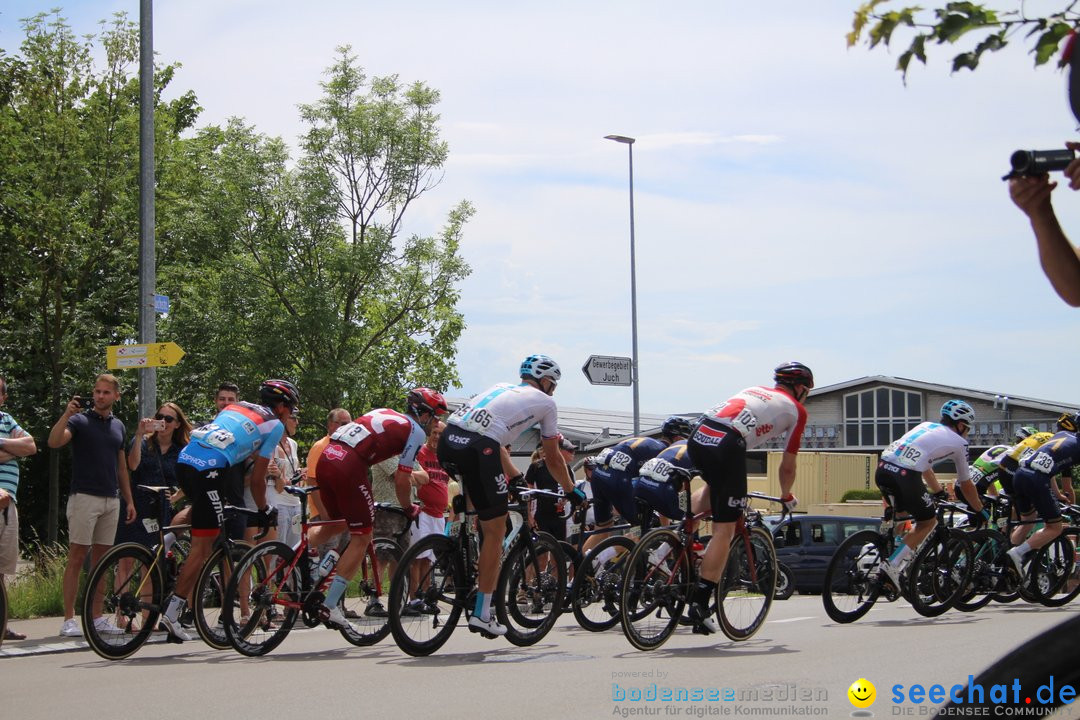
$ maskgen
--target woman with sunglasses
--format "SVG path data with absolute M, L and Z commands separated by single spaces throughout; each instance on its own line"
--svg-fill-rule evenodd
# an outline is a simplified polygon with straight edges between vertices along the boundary
M 149 546 L 156 541 L 157 535 L 148 532 L 141 521 L 147 518 L 157 519 L 158 513 L 152 505 L 154 497 L 151 493 L 137 491 L 136 485 L 163 486 L 177 487 L 175 468 L 180 451 L 190 440 L 192 426 L 179 406 L 172 402 L 163 404 L 153 418 L 142 419 L 127 455 L 129 469 L 133 472 L 132 485 L 137 515 L 136 522 L 129 524 L 120 523 L 117 531 L 116 542 L 136 542 Z M 121 512 L 125 511 L 122 505 Z

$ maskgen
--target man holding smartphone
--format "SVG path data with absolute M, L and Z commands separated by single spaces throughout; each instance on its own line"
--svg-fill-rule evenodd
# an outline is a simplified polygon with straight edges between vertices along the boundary
M 64 574 L 62 591 L 65 617 L 60 633 L 64 637 L 77 637 L 83 634 L 74 616 L 75 599 L 80 575 L 88 551 L 95 565 L 113 544 L 119 520 L 120 505 L 118 495 L 122 495 L 127 504 L 126 523 L 135 522 L 136 514 L 124 452 L 126 431 L 122 422 L 112 414 L 113 406 L 120 396 L 119 380 L 111 374 L 102 374 L 96 379 L 91 399 L 75 395 L 49 433 L 48 446 L 56 450 L 72 443 L 71 484 L 67 507 L 69 538 L 69 555 Z M 110 619 L 101 615 L 100 598 L 95 598 L 93 608 L 84 608 L 83 612 L 93 612 L 98 631 L 105 633 L 120 633 Z

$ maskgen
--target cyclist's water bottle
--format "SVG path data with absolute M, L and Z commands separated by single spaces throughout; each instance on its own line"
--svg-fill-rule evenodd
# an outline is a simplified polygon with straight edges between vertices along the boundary
M 340 557 L 340 554 L 335 550 L 331 549 L 326 554 L 318 567 L 316 582 L 320 581 L 323 579 L 332 571 Z

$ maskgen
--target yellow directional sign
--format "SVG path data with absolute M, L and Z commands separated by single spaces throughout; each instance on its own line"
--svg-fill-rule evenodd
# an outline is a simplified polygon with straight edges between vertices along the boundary
M 176 365 L 185 354 L 183 350 L 174 342 L 163 343 L 107 346 L 107 369 L 134 369 Z

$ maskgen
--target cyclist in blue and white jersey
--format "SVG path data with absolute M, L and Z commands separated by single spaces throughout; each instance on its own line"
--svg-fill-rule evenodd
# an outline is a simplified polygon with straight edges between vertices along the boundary
M 1023 566 L 1030 552 L 1048 544 L 1061 534 L 1063 524 L 1059 506 L 1051 487 L 1052 479 L 1060 472 L 1066 480 L 1070 479 L 1072 467 L 1080 461 L 1080 441 L 1077 437 L 1077 432 L 1080 427 L 1080 413 L 1064 413 L 1057 421 L 1059 430 L 1034 453 L 1024 458 L 1013 476 L 1013 499 L 1021 520 L 1029 522 L 1014 529 L 1011 541 L 1019 544 L 1007 553 L 1019 573 L 1023 574 Z M 1036 514 L 1043 520 L 1045 526 L 1024 540 Z
M 927 537 L 937 524 L 935 503 L 927 488 L 939 499 L 944 499 L 946 494 L 932 469 L 933 465 L 945 460 L 952 460 L 957 470 L 957 489 L 963 493 L 969 505 L 985 519 L 986 515 L 970 477 L 968 466 L 968 442 L 966 438 L 976 417 L 969 403 L 953 399 L 942 404 L 940 422 L 923 422 L 889 445 L 882 453 L 875 476 L 876 483 L 896 511 L 908 512 L 916 523 L 891 557 L 881 563 L 882 570 L 896 587 L 900 588 L 900 573 L 921 542 Z
M 591 481 L 593 496 L 592 505 L 598 530 L 611 527 L 613 523 L 613 508 L 627 522 L 636 525 L 639 521 L 635 496 L 635 481 L 643 464 L 662 453 L 674 441 L 687 438 L 691 431 L 691 423 L 685 418 L 671 415 L 662 425 L 660 438 L 637 437 L 624 440 L 598 454 Z M 582 551 L 587 552 L 604 539 L 603 533 L 588 537 Z
M 521 384 L 498 384 L 473 397 L 450 417 L 439 443 L 437 454 L 441 465 L 449 472 L 459 475 L 466 495 L 476 511 L 483 534 L 478 564 L 476 606 L 468 622 L 471 630 L 492 635 L 504 635 L 506 630 L 491 613 L 491 601 L 498 575 L 507 513 L 508 477 L 516 484 L 524 477 L 514 466 L 506 447 L 524 431 L 539 423 L 545 457 L 560 458 L 556 405 L 551 397 L 561 377 L 561 370 L 556 362 L 546 355 L 529 355 L 520 366 Z M 584 492 L 575 488 L 564 463 L 555 462 L 548 469 L 575 508 L 585 500 Z
M 182 449 L 177 461 L 176 472 L 178 484 L 192 503 L 190 551 L 183 564 L 173 592 L 160 617 L 174 642 L 192 639 L 177 620 L 222 527 L 225 487 L 235 473 L 243 474 L 245 459 L 255 457 L 250 485 L 263 526 L 271 523 L 276 512 L 266 503 L 265 475 L 275 449 L 284 433 L 284 420 L 298 408 L 299 396 L 296 387 L 286 380 L 266 380 L 259 389 L 261 404 L 239 402 L 226 406 L 211 423 L 193 431 L 189 444 Z

